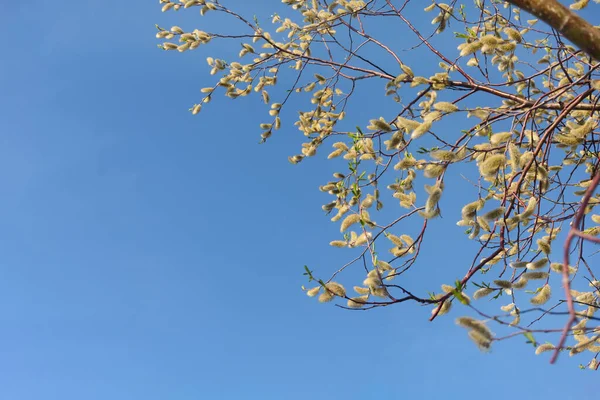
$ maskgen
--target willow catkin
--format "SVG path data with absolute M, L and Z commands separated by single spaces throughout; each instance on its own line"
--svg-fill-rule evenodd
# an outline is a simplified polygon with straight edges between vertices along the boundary
M 341 224 L 340 231 L 343 232 L 348 229 L 351 225 L 358 223 L 361 219 L 361 216 L 358 214 L 351 214 L 344 219 Z
M 442 283 L 441 288 L 444 293 L 450 293 L 454 292 L 455 288 L 453 286 L 445 284 L 443 284 Z
M 480 164 L 479 168 L 482 175 L 486 176 L 490 176 L 496 174 L 498 170 L 506 164 L 506 157 L 502 154 L 497 154 L 495 155 L 489 156 L 482 162 Z
M 388 271 L 393 269 L 393 267 L 388 263 L 382 260 L 378 260 L 376 265 L 384 271 Z
M 460 51 L 460 57 L 472 54 L 478 51 L 483 45 L 484 44 L 478 41 L 473 41 L 475 42 L 468 43 L 464 43 L 458 46 L 458 49 L 462 51 Z
M 458 111 L 459 108 L 454 104 L 450 102 L 438 102 L 433 105 L 433 108 L 439 111 L 450 113 Z
M 439 164 L 430 164 L 425 167 L 424 172 L 424 176 L 428 178 L 436 178 L 440 176 L 444 171 L 445 167 L 443 165 Z
M 476 219 L 478 225 L 486 231 L 490 232 L 491 230 L 491 228 L 487 221 L 486 222 L 485 218 L 478 216 Z
M 508 36 L 508 38 L 515 41 L 519 43 L 523 40 L 521 33 L 516 29 L 509 27 L 507 27 L 503 29 L 504 33 Z
M 480 200 L 475 201 L 466 205 L 462 208 L 461 212 L 463 219 L 471 219 L 475 216 L 476 212 L 482 208 L 484 204 L 484 201 L 480 199 Z
M 358 286 L 354 286 L 353 288 L 356 293 L 363 295 L 368 295 L 370 292 L 370 290 L 371 289 Z
M 549 285 L 544 285 L 538 293 L 530 299 L 530 302 L 535 305 L 540 305 L 544 304 L 550 299 L 551 295 L 551 289 Z
M 352 245 L 355 246 L 360 246 L 365 244 L 370 240 L 372 236 L 371 232 L 364 232 L 356 238 L 353 242 Z
M 515 326 L 519 324 L 521 319 L 520 313 L 518 312 L 518 308 L 516 308 L 510 313 L 516 317 L 509 323 L 509 326 Z
M 480 288 L 474 292 L 473 297 L 475 299 L 479 299 L 485 297 L 494 292 L 494 289 L 488 288 Z
M 553 344 L 549 343 L 545 343 L 538 346 L 535 351 L 535 354 L 538 355 L 544 352 L 550 351 L 555 349 L 555 347 Z
M 487 327 L 483 321 L 480 321 L 470 317 L 460 317 L 456 319 L 456 324 L 462 327 L 475 331 L 479 333 L 484 337 L 490 341 L 492 337 L 492 334 L 488 327 Z
M 403 247 L 405 243 L 403 242 L 401 238 L 395 235 L 391 234 L 386 234 L 387 238 L 394 244 L 399 247 Z
M 525 209 L 521 215 L 520 213 L 520 218 L 522 219 L 526 219 L 532 216 L 534 212 L 537 205 L 537 198 L 536 198 L 532 196 L 528 201 L 527 205 Z
M 435 188 L 437 189 L 433 189 L 431 193 L 426 202 L 425 209 L 426 213 L 428 213 L 432 211 L 437 205 L 440 199 L 442 194 L 442 190 L 439 188 Z
M 330 282 L 325 285 L 325 286 L 330 292 L 337 296 L 341 297 L 345 297 L 346 293 L 345 288 L 340 284 L 336 282 Z
M 371 294 L 377 297 L 383 298 L 387 298 L 389 295 L 386 288 L 384 287 L 374 287 L 370 289 Z
M 527 263 L 526 267 L 527 267 L 528 270 L 536 270 L 545 267 L 548 263 L 549 262 L 548 258 L 541 258 L 541 259 Z
M 323 303 L 332 301 L 334 298 L 334 294 L 328 291 L 326 291 L 322 293 L 321 294 L 318 299 L 319 302 Z
M 362 296 L 354 297 L 349 299 L 346 305 L 350 308 L 360 308 L 364 306 L 368 299 L 368 295 L 364 295 Z
M 528 280 L 522 277 L 520 279 L 513 283 L 512 288 L 515 289 L 522 289 L 526 287 L 528 283 Z
M 396 164 L 395 163 L 394 169 L 397 170 L 403 170 L 411 168 L 417 165 L 418 161 L 413 158 L 404 158 Z
M 431 312 L 433 316 L 437 311 L 437 315 L 440 316 L 447 314 L 450 311 L 452 307 L 452 302 L 449 300 L 445 300 L 438 311 L 436 306 Z
M 412 131 L 411 137 L 412 139 L 416 139 L 422 136 L 426 133 L 428 132 L 432 125 L 432 121 L 426 121 L 422 123 L 421 123 L 417 128 Z
M 495 220 L 502 216 L 505 212 L 505 208 L 503 207 L 499 207 L 484 214 L 484 215 L 481 217 L 487 221 Z
M 421 125 L 419 122 L 401 117 L 397 117 L 394 123 L 398 128 L 406 132 L 415 130 L 417 128 Z
M 374 120 L 370 120 L 371 125 L 368 128 L 372 130 L 381 130 L 385 132 L 391 132 L 393 129 L 391 125 L 386 122 L 382 119 L 378 119 Z
M 493 283 L 500 288 L 504 289 L 508 289 L 512 288 L 512 284 L 510 281 L 506 280 L 494 280 Z
M 479 37 L 479 41 L 485 45 L 495 47 L 504 41 L 502 39 L 492 34 L 489 34 Z
M 308 295 L 306 296 L 312 297 L 316 296 L 320 291 L 321 290 L 321 286 L 318 286 L 311 289 L 307 290 L 306 294 Z
M 525 268 L 528 264 L 527 262 L 521 261 L 517 261 L 510 263 L 509 266 L 516 269 Z
M 548 272 L 539 271 L 536 271 L 532 272 L 527 272 L 522 275 L 521 279 L 532 280 L 539 280 L 548 278 L 549 274 Z
M 382 283 L 379 277 L 367 277 L 363 282 L 363 284 L 371 289 L 379 287 L 381 284 Z
M 491 340 L 487 338 L 479 332 L 474 330 L 473 330 L 468 333 L 468 335 L 472 341 L 477 345 L 480 350 L 485 351 L 489 350 L 489 349 L 491 345 Z
M 550 254 L 551 250 L 551 246 L 548 240 L 540 239 L 539 238 L 536 242 L 538 246 L 538 249 L 547 255 Z
M 453 152 L 448 150 L 438 150 L 431 152 L 430 155 L 433 159 L 440 161 L 446 162 L 450 162 L 454 161 L 458 158 L 456 153 Z
M 594 303 L 595 299 L 594 293 L 590 292 L 584 292 L 586 293 L 579 294 L 579 295 L 575 297 L 575 300 L 582 303 L 586 303 L 590 304 Z
M 361 202 L 361 208 L 364 209 L 370 208 L 375 200 L 375 197 L 369 194 L 368 194 L 365 199 Z
M 520 158 L 521 154 L 517 146 L 512 142 L 508 145 L 509 154 L 510 158 L 510 164 L 513 172 L 515 172 L 519 170 L 519 166 Z
M 513 134 L 512 132 L 502 132 L 494 134 L 490 137 L 490 143 L 493 145 L 499 145 L 499 144 L 507 142 Z

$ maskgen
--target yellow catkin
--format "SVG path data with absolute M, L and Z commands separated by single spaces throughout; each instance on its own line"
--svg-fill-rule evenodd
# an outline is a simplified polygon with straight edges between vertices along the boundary
M 444 112 L 450 113 L 458 111 L 459 108 L 454 104 L 449 102 L 439 102 L 434 104 L 434 109 Z
M 448 300 L 446 300 L 442 305 L 438 313 L 437 308 L 436 306 L 431 312 L 432 312 L 432 315 L 436 313 L 437 311 L 437 315 L 440 316 L 447 314 L 451 309 L 452 307 L 452 302 Z
M 546 240 L 542 239 L 538 239 L 536 242 L 538 246 L 538 249 L 547 255 L 550 254 L 551 250 L 551 246 L 549 242 Z
M 472 330 L 468 334 L 472 341 L 477 345 L 480 350 L 485 351 L 489 350 L 489 349 L 491 345 L 491 340 L 487 338 L 478 331 Z
M 500 207 L 490 211 L 482 216 L 484 220 L 490 221 L 495 220 L 502 216 L 505 212 L 505 208 L 504 207 Z
M 391 234 L 387 234 L 387 238 L 394 244 L 399 247 L 403 247 L 404 245 L 404 243 L 401 238 L 395 235 Z
M 426 212 L 429 212 L 433 210 L 437 205 L 440 199 L 442 194 L 442 190 L 438 188 L 437 188 L 433 190 L 432 191 L 426 202 L 425 208 Z
M 385 132 L 390 132 L 393 130 L 391 126 L 388 123 L 381 119 L 377 120 L 371 120 L 370 122 L 372 126 L 368 127 L 372 130 L 381 130 Z
M 422 123 L 417 127 L 417 128 L 412 131 L 411 137 L 412 139 L 416 139 L 422 136 L 426 133 L 428 132 L 432 125 L 432 121 L 426 121 Z
M 510 263 L 510 267 L 517 269 L 524 268 L 528 265 L 528 263 L 523 261 L 517 261 Z
M 436 160 L 447 162 L 451 162 L 456 160 L 458 158 L 456 153 L 453 152 L 448 150 L 437 150 L 430 153 L 430 156 Z
M 492 338 L 492 334 L 488 327 L 487 327 L 483 321 L 478 321 L 473 318 L 469 317 L 460 317 L 456 319 L 456 324 L 463 327 L 479 333 L 483 337 L 489 340 Z
M 520 43 L 522 40 L 523 39 L 522 36 L 519 31 L 515 29 L 510 27 L 506 27 L 503 31 L 509 38 L 510 39 Z
M 520 157 L 521 154 L 518 148 L 515 144 L 511 142 L 508 147 L 510 159 L 510 164 L 513 171 L 514 172 L 515 172 L 519 169 L 519 165 Z
M 526 287 L 528 283 L 528 280 L 522 277 L 520 279 L 513 283 L 512 289 L 522 289 Z
M 451 293 L 453 292 L 455 288 L 453 286 L 445 284 L 442 284 L 441 287 L 443 292 L 446 293 Z
M 593 292 L 585 292 L 575 297 L 575 300 L 582 303 L 586 303 L 591 304 L 595 301 L 595 297 Z
M 479 168 L 482 175 L 486 176 L 490 176 L 496 174 L 500 168 L 506 164 L 506 157 L 502 154 L 497 154 L 488 157 L 480 164 Z
M 555 349 L 555 347 L 553 344 L 549 343 L 545 343 L 538 346 L 535 351 L 535 354 L 538 355 L 544 352 L 550 351 Z
M 485 297 L 494 292 L 494 289 L 488 288 L 480 288 L 474 292 L 473 297 L 475 299 L 479 299 Z
M 520 322 L 520 314 L 516 313 L 515 317 L 509 324 L 509 326 L 515 326 L 519 324 Z
M 386 298 L 388 297 L 388 293 L 385 287 L 379 287 L 377 288 L 371 288 L 370 290 L 372 295 L 382 298 Z
M 484 44 L 478 41 L 474 41 L 476 42 L 468 43 L 464 43 L 459 46 L 460 54 L 460 56 L 464 56 L 472 54 L 479 50 L 483 45 Z
M 490 138 L 490 143 L 493 145 L 498 145 L 502 143 L 504 143 L 508 141 L 512 135 L 512 132 L 501 132 L 499 133 L 493 134 Z
M 464 206 L 461 211 L 461 212 L 463 219 L 471 219 L 474 215 L 475 217 L 475 213 L 483 207 L 484 203 L 482 200 L 478 200 Z
M 424 171 L 424 176 L 428 178 L 436 178 L 440 176 L 444 171 L 444 166 L 440 164 L 428 164 Z
M 392 270 L 393 269 L 392 266 L 388 263 L 384 261 L 380 260 L 377 261 L 377 266 L 383 270 L 384 271 Z
M 353 288 L 355 292 L 359 293 L 357 294 L 365 295 L 370 293 L 370 290 L 371 289 L 358 286 L 354 286 Z
M 531 262 L 526 265 L 527 269 L 532 270 L 536 270 L 545 267 L 548 263 L 549 262 L 548 258 L 543 258 L 536 261 Z
M 494 280 L 493 283 L 497 286 L 503 289 L 508 289 L 512 288 L 512 284 L 510 281 L 506 280 Z
M 534 212 L 537 205 L 537 198 L 533 197 L 531 197 L 528 201 L 527 205 L 524 211 L 520 216 L 522 219 L 526 219 L 532 216 Z
M 326 291 L 322 293 L 321 294 L 318 299 L 318 301 L 322 303 L 329 302 L 333 300 L 334 296 L 331 292 L 327 291 Z
M 346 293 L 345 288 L 340 284 L 336 282 L 330 282 L 325 285 L 328 291 L 332 292 L 335 295 L 341 297 L 345 297 Z
M 372 236 L 371 232 L 364 232 L 356 238 L 352 243 L 352 246 L 360 246 L 365 244 L 370 240 Z
M 544 304 L 550 299 L 551 295 L 551 289 L 549 285 L 544 285 L 538 293 L 530 299 L 530 302 L 535 305 L 540 305 Z
M 406 132 L 415 130 L 416 128 L 420 126 L 419 122 L 401 117 L 398 117 L 395 121 L 394 123 L 398 128 L 403 130 Z
M 358 223 L 362 217 L 358 214 L 351 214 L 344 219 L 341 224 L 340 231 L 343 232 L 348 229 L 351 225 Z
M 548 278 L 549 274 L 547 272 L 539 271 L 536 271 L 532 272 L 527 272 L 522 275 L 522 279 L 531 280 L 539 280 Z
M 362 296 L 354 297 L 348 300 L 347 305 L 350 308 L 360 308 L 364 306 L 368 299 L 368 295 L 366 295 Z

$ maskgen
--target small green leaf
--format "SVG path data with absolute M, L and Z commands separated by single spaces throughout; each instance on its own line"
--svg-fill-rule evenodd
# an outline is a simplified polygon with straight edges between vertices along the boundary
M 538 345 L 533 336 L 531 332 L 524 332 L 523 335 L 529 340 L 525 343 L 531 343 L 535 348 Z

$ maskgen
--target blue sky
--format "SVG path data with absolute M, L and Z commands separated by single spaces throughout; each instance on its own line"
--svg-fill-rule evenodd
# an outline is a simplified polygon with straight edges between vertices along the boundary
M 211 83 L 204 57 L 218 53 L 237 54 L 238 44 L 183 54 L 158 51 L 154 25 L 210 24 L 193 14 L 162 14 L 157 1 L 36 1 L 0 3 L 0 32 L 5 39 L 0 67 L 0 221 L 0 398 L 9 400 L 254 399 L 476 398 L 503 399 L 508 397 L 586 399 L 598 391 L 590 372 L 576 369 L 578 361 L 562 357 L 559 366 L 548 366 L 546 357 L 536 357 L 522 339 L 497 344 L 489 355 L 480 353 L 453 320 L 457 311 L 433 324 L 426 321 L 430 310 L 412 305 L 365 312 L 350 312 L 319 304 L 302 294 L 304 263 L 314 269 L 333 270 L 343 258 L 326 244 L 340 234 L 335 224 L 328 224 L 320 208 L 328 198 L 316 189 L 336 169 L 319 159 L 292 167 L 286 157 L 297 152 L 302 139 L 294 127 L 274 136 L 266 145 L 260 145 L 257 124 L 266 113 L 257 98 L 232 102 L 218 95 L 200 116 L 192 117 L 186 108 L 201 98 L 198 89 Z M 463 269 L 443 270 L 441 253 L 456 251 L 456 240 L 440 233 L 440 251 L 424 255 L 422 272 L 411 277 L 417 281 L 435 272 L 450 281 Z M 267 17 L 280 1 L 231 2 Z

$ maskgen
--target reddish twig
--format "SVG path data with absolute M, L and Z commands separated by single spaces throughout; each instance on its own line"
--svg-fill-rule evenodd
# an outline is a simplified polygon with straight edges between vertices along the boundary
M 574 237 L 581 235 L 579 228 L 581 225 L 581 221 L 585 213 L 585 209 L 588 205 L 589 201 L 600 182 L 600 172 L 597 172 L 586 192 L 579 208 L 574 218 L 564 246 L 564 258 L 562 272 L 562 279 L 565 292 L 566 301 L 568 306 L 569 316 L 568 320 L 562 332 L 562 335 L 550 361 L 552 365 L 557 359 L 560 351 L 564 345 L 569 331 L 576 318 L 576 313 L 574 307 L 574 303 L 571 294 L 569 271 L 569 258 L 571 243 Z

